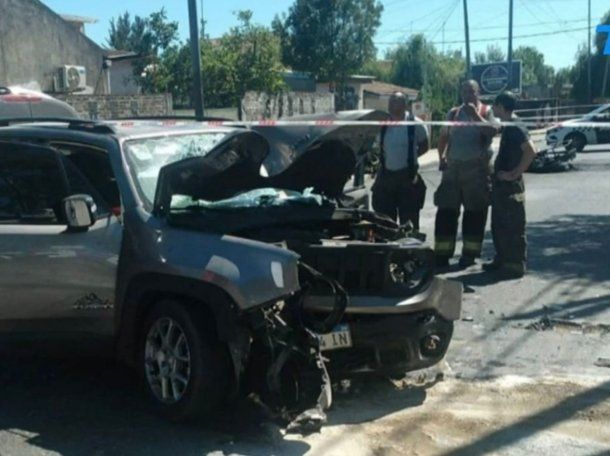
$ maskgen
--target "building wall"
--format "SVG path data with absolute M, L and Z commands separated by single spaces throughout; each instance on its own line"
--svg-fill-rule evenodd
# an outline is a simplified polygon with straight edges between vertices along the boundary
M 347 102 L 348 104 L 347 109 L 356 109 L 358 110 L 363 109 L 364 103 L 363 99 L 364 95 L 363 87 L 365 83 L 359 82 L 349 82 L 345 85 L 347 85 L 348 94 L 348 98 Z M 330 84 L 326 82 L 322 82 L 316 84 L 316 92 L 323 94 L 328 94 L 335 93 L 331 91 Z
M 133 72 L 132 60 L 114 60 L 110 69 L 110 77 L 111 95 L 135 95 L 140 94 L 141 90 L 134 77 Z
M 302 114 L 328 113 L 335 112 L 334 95 L 330 93 L 325 94 L 305 92 L 291 92 L 274 95 L 256 92 L 247 92 L 242 102 L 242 106 L 243 120 L 277 119 Z
M 173 115 L 173 103 L 171 94 L 119 96 L 120 95 L 66 95 L 60 94 L 55 97 L 71 105 L 79 114 L 83 118 L 94 120 L 108 120 L 135 117 L 154 117 L 169 116 Z
M 363 109 L 371 109 L 378 110 L 387 111 L 388 105 L 389 96 L 382 96 L 368 92 L 364 92 Z
M 46 92 L 54 91 L 53 78 L 57 73 L 58 68 L 64 65 L 79 65 L 87 68 L 87 85 L 96 88 L 103 60 L 102 49 L 38 0 L 0 0 L 0 85 L 23 85 Z M 98 90 L 106 90 L 103 78 Z

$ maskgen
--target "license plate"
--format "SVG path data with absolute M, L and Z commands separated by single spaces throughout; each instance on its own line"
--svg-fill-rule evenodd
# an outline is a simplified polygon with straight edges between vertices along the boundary
M 327 351 L 344 348 L 352 347 L 352 342 L 350 330 L 348 324 L 339 324 L 330 333 L 318 335 L 318 338 L 320 342 L 320 349 L 323 351 Z

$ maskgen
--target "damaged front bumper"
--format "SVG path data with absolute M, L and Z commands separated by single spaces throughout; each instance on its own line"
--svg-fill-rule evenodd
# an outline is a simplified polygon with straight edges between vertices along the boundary
M 325 418 L 324 411 L 332 404 L 331 383 L 355 374 L 374 373 L 398 378 L 409 371 L 430 367 L 439 362 L 446 354 L 453 332 L 453 321 L 460 318 L 462 287 L 460 283 L 434 277 L 427 286 L 417 295 L 401 300 L 390 297 L 368 296 L 352 296 L 347 308 L 342 308 L 339 327 L 344 334 L 347 330 L 349 346 L 326 351 L 329 346 L 320 346 L 319 339 L 299 316 L 300 312 L 315 314 L 323 319 L 332 312 L 336 303 L 332 295 L 326 296 L 307 295 L 304 307 L 295 306 L 295 302 L 278 303 L 250 314 L 247 337 L 243 338 L 241 347 L 230 347 L 234 360 L 239 383 L 249 391 L 255 393 L 278 416 L 292 422 L 292 427 L 312 429 L 322 424 Z M 346 293 L 341 287 L 336 286 L 340 293 Z
M 332 375 L 347 375 L 361 373 L 376 373 L 384 375 L 399 376 L 411 371 L 429 367 L 439 362 L 446 354 L 453 332 L 453 321 L 460 319 L 462 295 L 462 287 L 461 283 L 435 277 L 421 293 L 401 301 L 394 298 L 374 296 L 351 296 L 350 304 L 342 320 L 341 330 L 348 346 L 325 346 L 324 356 L 329 360 L 327 366 Z M 327 310 L 331 300 L 325 296 L 311 296 L 307 308 L 320 314 Z

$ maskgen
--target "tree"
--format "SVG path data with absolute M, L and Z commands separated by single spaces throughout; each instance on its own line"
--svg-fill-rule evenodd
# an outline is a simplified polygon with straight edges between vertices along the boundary
M 391 82 L 392 76 L 392 60 L 371 60 L 366 62 L 360 70 L 357 71 L 360 73 L 366 75 L 374 76 L 377 80 L 385 82 Z
M 168 82 L 160 76 L 159 67 L 162 53 L 169 49 L 177 40 L 178 34 L 178 23 L 168 21 L 166 12 L 163 8 L 145 18 L 136 15 L 132 20 L 130 14 L 127 12 L 110 21 L 109 35 L 107 41 L 108 45 L 115 49 L 136 52 L 141 58 L 134 62 L 134 77 L 142 87 L 145 92 L 163 91 Z
M 405 44 L 401 45 L 390 53 L 390 57 L 393 61 L 392 76 L 392 83 L 419 90 L 431 113 L 433 119 L 443 119 L 446 113 L 457 100 L 457 93 L 460 80 L 463 76 L 465 69 L 464 59 L 459 52 L 453 53 L 439 53 L 433 45 L 427 41 L 423 35 L 413 35 Z
M 487 46 L 486 52 L 475 52 L 474 57 L 477 64 L 489 63 L 506 61 L 506 57 L 504 52 L 497 44 L 493 44 Z
M 207 107 L 219 107 L 238 106 L 246 91 L 251 90 L 273 93 L 283 89 L 280 42 L 269 28 L 252 24 L 252 11 L 241 11 L 236 14 L 239 24 L 217 40 L 211 40 L 207 37 L 200 39 L 202 72 L 204 84 L 204 94 Z M 172 46 L 164 53 L 159 71 L 161 80 L 167 80 L 167 89 L 172 93 L 177 104 L 189 104 L 192 88 L 192 63 L 189 42 L 179 46 Z
M 411 88 L 419 89 L 423 88 L 427 76 L 431 70 L 433 61 L 436 57 L 436 51 L 433 44 L 429 43 L 425 38 L 423 34 L 412 35 L 406 44 L 400 46 L 393 51 L 392 58 L 394 62 L 392 73 L 392 79 L 394 83 Z
M 520 46 L 513 52 L 513 60 L 522 60 L 522 82 L 524 86 L 534 85 L 538 85 L 542 87 L 546 87 L 553 83 L 554 75 L 554 67 L 544 64 L 544 55 L 534 47 L 530 46 Z
M 281 75 L 281 48 L 279 40 L 270 29 L 251 23 L 252 11 L 247 10 L 236 13 L 240 24 L 231 29 L 229 33 L 222 37 L 220 45 L 226 64 L 233 68 L 234 92 L 234 101 L 239 102 L 247 90 L 270 92 L 277 92 L 283 85 L 283 79 Z
M 597 33 L 595 37 L 595 46 L 591 60 L 591 92 L 594 99 L 601 96 L 608 95 L 608 87 L 610 87 L 610 71 L 607 71 L 608 57 L 603 55 L 603 51 L 605 43 L 608 38 L 606 34 Z M 572 81 L 573 85 L 572 93 L 572 97 L 581 102 L 588 102 L 588 50 L 586 45 L 582 45 L 579 49 L 576 55 L 576 63 L 571 70 Z M 603 17 L 599 25 L 610 25 L 610 10 Z M 604 80 L 606 80 L 606 94 L 601 94 L 604 87 Z
M 376 54 L 373 38 L 379 26 L 383 5 L 377 0 L 295 0 L 287 15 L 274 18 L 273 29 L 282 42 L 282 55 L 284 63 L 296 70 L 312 73 L 317 79 L 335 83 L 339 93 L 338 104 L 340 109 L 344 96 L 344 92 L 348 76 L 361 68 L 364 63 L 372 59 Z

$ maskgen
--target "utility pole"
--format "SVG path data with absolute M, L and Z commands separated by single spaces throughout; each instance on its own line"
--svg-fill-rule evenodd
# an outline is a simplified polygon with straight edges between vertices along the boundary
M 204 115 L 204 107 L 203 90 L 201 68 L 200 38 L 199 31 L 196 0 L 188 0 L 189 12 L 190 37 L 193 78 L 193 99 L 195 110 L 195 117 L 198 119 L 203 119 Z
M 606 66 L 604 69 L 604 83 L 602 87 L 602 92 L 601 97 L 604 98 L 606 97 L 606 87 L 608 87 L 608 70 L 610 67 L 610 55 L 606 55 Z
M 593 94 L 591 90 L 591 0 L 589 0 L 589 27 L 587 28 L 588 32 L 587 49 L 588 54 L 587 55 L 587 87 L 588 93 L 587 91 L 589 104 L 593 102 Z
M 467 0 L 463 0 L 464 17 L 465 35 L 466 59 L 466 78 L 469 79 L 472 77 L 471 70 L 470 49 L 468 17 Z
M 509 28 L 508 51 L 508 87 L 507 85 L 508 90 L 513 89 L 512 84 L 512 77 L 513 45 L 513 0 L 509 0 Z

